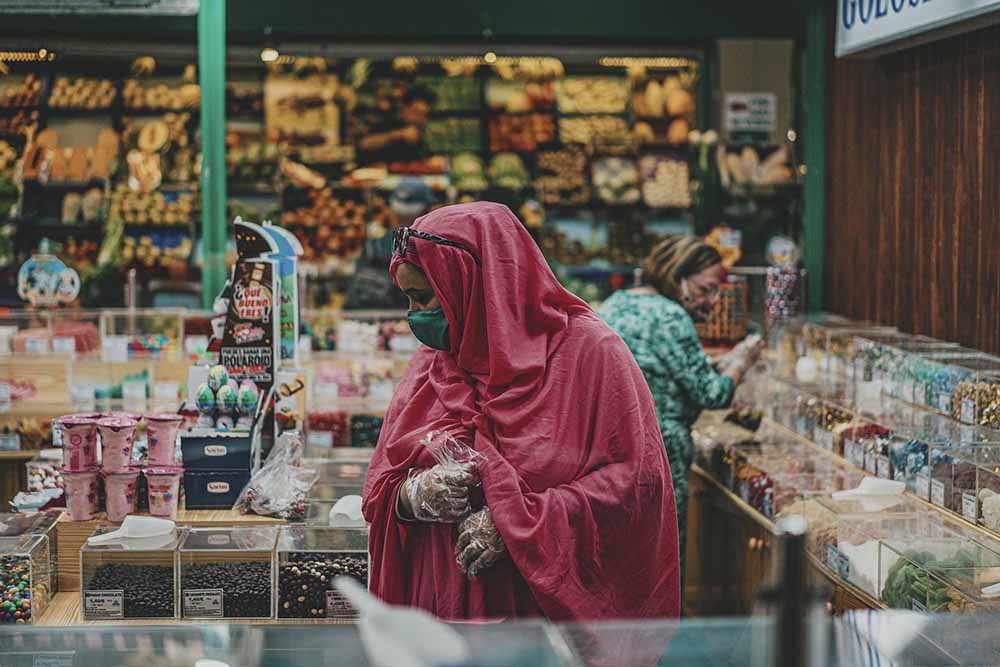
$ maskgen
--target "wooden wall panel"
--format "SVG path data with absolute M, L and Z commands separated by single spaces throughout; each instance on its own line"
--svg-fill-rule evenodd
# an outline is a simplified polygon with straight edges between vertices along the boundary
M 825 271 L 825 299 L 828 310 L 895 325 L 905 331 L 927 334 L 1000 354 L 1000 97 L 1000 27 L 993 27 L 871 60 L 835 60 L 832 66 Z

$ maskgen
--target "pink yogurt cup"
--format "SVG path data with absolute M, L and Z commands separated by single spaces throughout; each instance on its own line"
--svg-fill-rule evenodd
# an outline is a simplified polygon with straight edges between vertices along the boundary
M 101 416 L 92 414 L 80 414 L 62 417 L 59 421 L 63 451 L 63 470 L 69 472 L 83 472 L 98 466 L 97 423 Z
M 136 500 L 136 489 L 139 472 L 135 470 L 126 472 L 114 473 L 105 473 L 104 480 L 106 495 L 106 511 L 108 520 L 117 523 L 123 521 L 127 515 L 134 513 Z
M 178 414 L 168 413 L 145 415 L 146 429 L 148 447 L 147 466 L 172 466 L 176 464 L 176 445 L 177 435 L 184 417 Z
M 98 473 L 94 471 L 86 471 L 84 472 L 64 472 L 63 476 L 65 487 L 65 492 L 67 507 L 71 519 L 75 521 L 86 521 L 94 518 L 98 509 Z
M 183 473 L 183 466 L 158 466 L 146 469 L 145 474 L 147 481 L 149 510 L 152 516 L 160 517 L 175 520 L 177 514 L 180 484 Z
M 135 420 L 123 417 L 107 417 L 98 421 L 97 426 L 102 442 L 102 466 L 105 473 L 128 472 L 131 464 L 133 440 L 137 424 Z

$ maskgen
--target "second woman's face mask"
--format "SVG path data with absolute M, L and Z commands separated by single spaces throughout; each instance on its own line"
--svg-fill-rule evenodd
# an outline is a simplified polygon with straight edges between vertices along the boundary
M 407 319 L 412 332 L 419 341 L 430 348 L 443 351 L 450 351 L 449 324 L 441 308 L 431 310 L 417 311 L 412 310 L 408 312 Z

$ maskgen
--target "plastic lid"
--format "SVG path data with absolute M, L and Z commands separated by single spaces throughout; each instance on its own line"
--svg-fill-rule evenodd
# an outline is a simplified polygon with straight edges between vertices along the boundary
M 127 417 L 119 416 L 113 416 L 100 419 L 97 423 L 98 427 L 110 428 L 116 430 L 135 427 L 139 423 L 135 420 Z
M 145 420 L 150 421 L 183 421 L 183 416 L 176 413 L 159 413 L 155 414 L 148 414 L 144 415 Z
M 184 471 L 184 467 L 180 465 L 159 465 L 155 466 L 149 466 L 144 469 L 146 476 L 155 475 L 167 475 L 182 474 Z
M 58 420 L 60 424 L 69 425 L 91 425 L 95 424 L 103 417 L 99 414 L 93 413 L 95 414 L 79 414 L 63 416 Z
M 128 475 L 137 476 L 140 471 L 139 467 L 134 465 L 123 471 L 101 471 L 104 477 L 124 475 Z

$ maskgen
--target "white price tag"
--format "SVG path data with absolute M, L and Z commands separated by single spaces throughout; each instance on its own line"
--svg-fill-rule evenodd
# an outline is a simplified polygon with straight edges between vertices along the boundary
M 978 519 L 978 507 L 977 498 L 974 493 L 964 492 L 962 498 L 962 514 L 965 519 L 973 523 L 976 523 Z
M 71 356 L 75 355 L 76 351 L 76 340 L 72 337 L 54 337 L 52 340 L 52 349 L 55 354 L 67 354 Z
M 125 336 L 106 336 L 102 342 L 102 357 L 105 362 L 114 363 L 123 363 L 128 361 L 128 338 Z
M 153 396 L 154 400 L 162 402 L 177 402 L 179 395 L 179 383 L 171 381 L 161 381 L 155 383 L 153 387 Z
M 315 383 L 314 396 L 317 399 L 324 399 L 329 400 L 338 398 L 339 389 L 337 383 L 333 382 L 319 382 Z
M 915 402 L 914 393 L 914 384 L 912 380 L 907 380 L 903 382 L 900 394 L 900 398 L 905 401 L 910 402 Z
M 915 485 L 916 493 L 920 498 L 930 501 L 930 486 L 931 482 L 929 474 L 924 472 L 917 473 Z
M 336 618 L 346 618 L 356 616 L 357 613 L 345 597 L 336 591 L 327 591 L 325 602 L 325 615 L 327 619 Z
M 971 425 L 964 425 L 959 427 L 959 433 L 960 443 L 977 443 L 977 434 L 976 427 Z
M 223 599 L 224 595 L 222 589 L 204 589 L 202 590 L 184 590 L 182 600 L 184 616 L 192 618 L 223 618 Z
M 75 652 L 66 652 L 64 653 L 36 653 L 33 658 L 32 663 L 32 667 L 74 667 Z
M 70 387 L 71 399 L 77 410 L 84 411 L 92 411 L 95 407 L 95 384 L 89 383 L 75 383 Z
M 120 619 L 124 617 L 124 595 L 122 590 L 112 590 L 108 591 L 84 591 L 84 619 Z
M 877 475 L 877 455 L 871 450 L 866 450 L 864 454 L 864 469 L 872 475 Z
M 939 480 L 931 480 L 930 489 L 930 501 L 935 504 L 941 507 L 945 507 L 945 486 L 943 481 Z
M 10 384 L 6 382 L 0 382 L 0 413 L 5 413 L 10 412 L 12 401 L 12 389 Z
M 333 433 L 328 431 L 309 431 L 307 437 L 307 445 L 312 448 L 321 448 L 328 449 L 333 447 Z
M 133 412 L 143 412 L 146 408 L 147 388 L 146 381 L 128 381 L 123 383 L 122 388 L 123 401 L 126 411 Z
M 892 479 L 891 469 L 891 465 L 889 457 L 885 455 L 879 455 L 877 458 L 877 477 L 884 479 Z
M 28 355 L 40 356 L 41 355 L 48 355 L 50 352 L 50 344 L 49 339 L 34 337 L 32 338 L 28 338 L 25 342 L 25 350 Z
M 976 420 L 975 413 L 976 413 L 974 401 L 966 398 L 961 400 L 960 417 L 960 421 L 966 424 L 975 424 Z
M 938 396 L 938 410 L 943 413 L 950 415 L 952 406 L 951 395 L 950 393 L 940 393 Z
M 20 435 L 16 433 L 11 433 L 7 434 L 0 434 L 0 451 L 20 451 L 21 447 L 21 442 Z

